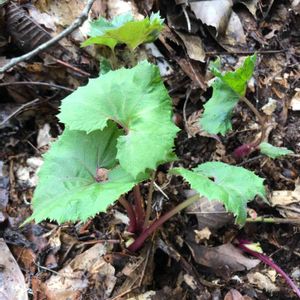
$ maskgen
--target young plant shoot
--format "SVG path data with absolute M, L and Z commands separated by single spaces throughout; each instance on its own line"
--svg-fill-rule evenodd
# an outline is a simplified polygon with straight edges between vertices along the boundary
M 150 222 L 151 208 L 149 199 L 146 214 L 138 184 L 152 177 L 159 165 L 176 160 L 176 156 L 173 152 L 175 136 L 179 130 L 172 121 L 172 102 L 164 85 L 157 66 L 144 61 L 131 68 L 123 68 L 105 73 L 94 79 L 90 79 L 87 85 L 79 88 L 62 101 L 58 118 L 65 126 L 65 130 L 44 157 L 44 163 L 39 173 L 39 184 L 35 191 L 33 201 L 33 214 L 26 222 L 33 220 L 37 222 L 48 219 L 62 223 L 68 221 L 85 221 L 100 212 L 104 212 L 118 200 L 126 209 L 130 222 L 128 230 L 136 234 L 136 239 L 128 248 L 132 251 L 138 250 L 152 233 L 167 220 L 199 199 L 199 193 L 209 199 L 221 201 L 227 210 L 236 216 L 236 223 L 241 225 L 245 224 L 247 203 L 257 195 L 265 198 L 265 190 L 262 178 L 241 167 L 231 166 L 221 162 L 207 162 L 191 170 L 180 168 L 171 169 L 170 173 L 182 176 L 198 194 L 184 201 L 158 219 Z M 231 127 L 230 118 L 233 108 L 245 94 L 247 81 L 251 78 L 255 64 L 256 56 L 247 57 L 243 66 L 236 71 L 222 74 L 214 63 L 212 69 L 217 78 L 213 85 L 214 91 L 212 99 L 205 105 L 205 111 L 201 124 L 207 132 L 225 134 Z M 110 22 L 102 18 L 92 23 L 91 38 L 85 42 L 84 46 L 94 43 L 106 45 L 115 51 L 116 44 L 125 44 L 132 50 L 142 43 L 150 42 L 155 39 L 162 28 L 162 21 L 157 14 L 136 22 L 128 14 L 117 17 Z M 134 203 L 130 203 L 126 198 L 126 193 L 133 189 Z M 132 34 L 132 30 L 136 30 L 139 34 Z

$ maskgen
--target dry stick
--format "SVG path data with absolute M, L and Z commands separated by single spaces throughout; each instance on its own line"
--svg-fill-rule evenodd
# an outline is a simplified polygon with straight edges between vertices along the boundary
M 149 222 L 152 209 L 152 202 L 154 187 L 154 183 L 156 175 L 156 174 L 155 170 L 152 175 L 152 176 L 149 188 L 148 195 L 146 211 L 145 219 L 143 228 L 147 228 Z
M 1 68 L 0 69 L 0 75 L 21 62 L 26 61 L 55 44 L 81 26 L 83 23 L 88 17 L 89 11 L 90 11 L 95 0 L 88 0 L 88 1 L 80 16 L 68 27 L 56 36 L 51 39 L 43 44 L 42 44 L 35 49 L 29 52 L 24 55 L 11 59 L 10 62 L 5 65 Z
M 0 123 L 0 128 L 13 117 L 18 114 L 23 110 L 28 107 L 31 106 L 39 101 L 40 99 L 36 98 L 38 99 L 35 99 L 29 102 L 22 105 L 17 109 L 13 112 Z
M 70 88 L 55 84 L 42 82 L 30 81 L 18 81 L 14 82 L 10 82 L 0 83 L 0 87 L 4 87 L 14 85 L 30 85 L 45 86 L 52 87 L 58 89 L 60 89 L 72 92 L 75 90 L 71 88 Z
M 205 54 L 209 56 L 222 55 L 250 55 L 255 53 L 263 55 L 265 54 L 266 55 L 271 54 L 282 53 L 288 51 L 288 49 L 280 49 L 276 50 L 267 50 L 249 51 L 235 51 L 217 52 L 216 51 L 210 52 L 205 52 Z
M 285 218 L 287 219 L 272 217 L 265 217 L 261 216 L 263 217 L 252 218 L 248 218 L 247 217 L 246 222 L 253 223 L 257 222 L 279 224 L 283 223 L 290 224 L 300 224 L 300 219 L 298 218 Z

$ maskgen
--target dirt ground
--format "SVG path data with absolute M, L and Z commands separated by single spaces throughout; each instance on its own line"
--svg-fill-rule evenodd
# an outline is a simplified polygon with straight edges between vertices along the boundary
M 165 83 L 173 102 L 175 124 L 181 128 L 175 143 L 178 159 L 172 165 L 190 168 L 207 161 L 220 161 L 247 168 L 265 179 L 269 204 L 257 198 L 248 205 L 248 222 L 241 228 L 234 224 L 234 220 L 218 202 L 209 202 L 203 198 L 198 204 L 175 216 L 160 228 L 138 253 L 130 253 L 125 246 L 126 236 L 125 211 L 117 204 L 87 222 L 67 223 L 61 225 L 48 221 L 19 226 L 31 213 L 31 201 L 38 179 L 36 174 L 50 145 L 64 130 L 56 117 L 60 101 L 78 87 L 87 83 L 89 77 L 98 77 L 100 49 L 94 48 L 81 48 L 80 44 L 87 35 L 77 30 L 63 39 L 58 44 L 26 61 L 19 63 L 0 75 L 0 244 L 1 248 L 0 275 L 3 285 L 0 289 L 0 299 L 64 300 L 69 299 L 235 299 L 297 299 L 296 295 L 283 278 L 270 268 L 237 249 L 238 239 L 259 242 L 265 254 L 270 257 L 300 286 L 300 187 L 299 183 L 300 161 L 300 89 L 299 81 L 300 35 L 300 2 L 296 0 L 214 1 L 203 2 L 218 2 L 216 11 L 200 9 L 201 1 L 196 2 L 153 0 L 131 2 L 99 0 L 95 2 L 90 14 L 91 19 L 100 15 L 109 18 L 129 9 L 144 16 L 159 11 L 166 25 L 153 47 L 141 46 L 140 55 L 159 65 Z M 219 57 L 225 70 L 232 70 L 242 62 L 245 57 L 256 52 L 258 57 L 254 76 L 248 84 L 247 97 L 258 110 L 265 112 L 267 132 L 265 140 L 273 145 L 290 148 L 295 154 L 273 160 L 255 151 L 241 159 L 236 159 L 232 152 L 238 147 L 255 139 L 259 133 L 258 120 L 244 103 L 238 104 L 232 118 L 233 130 L 224 136 L 214 136 L 206 133 L 198 126 L 204 103 L 212 96 L 212 88 L 208 85 L 212 75 L 208 68 L 209 63 Z M 0 50 L 0 67 L 14 58 L 28 52 L 57 34 L 79 16 L 87 1 L 72 0 L 63 2 L 36 0 L 1 5 Z M 153 219 L 182 201 L 192 190 L 178 177 L 167 175 L 170 164 L 159 166 L 155 183 L 161 188 L 155 190 L 153 196 L 154 206 Z M 149 189 L 149 181 L 140 185 L 145 200 Z M 27 28 L 28 42 L 20 43 L 20 37 L 24 35 L 22 24 Z M 21 25 L 16 29 L 13 24 L 16 13 Z M 12 273 L 1 277 L 8 268 Z M 235 19 L 229 27 L 229 16 Z

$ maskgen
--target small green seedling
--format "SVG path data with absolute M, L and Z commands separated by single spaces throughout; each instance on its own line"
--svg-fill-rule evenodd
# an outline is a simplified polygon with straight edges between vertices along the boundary
M 136 239 L 128 248 L 132 251 L 138 250 L 149 236 L 162 224 L 180 211 L 199 199 L 199 194 L 187 199 L 158 219 L 149 223 L 151 208 L 151 197 L 147 200 L 147 211 L 144 211 L 138 186 L 140 182 L 148 180 L 159 165 L 176 160 L 176 156 L 173 152 L 175 136 L 179 130 L 172 121 L 172 102 L 164 85 L 157 66 L 144 61 L 129 69 L 124 68 L 109 72 L 89 81 L 87 85 L 79 88 L 63 100 L 58 117 L 65 126 L 65 131 L 52 146 L 44 158 L 44 163 L 39 173 L 39 183 L 35 191 L 33 201 L 33 214 L 27 221 L 35 220 L 37 222 L 47 219 L 55 220 L 59 223 L 70 221 L 85 221 L 100 212 L 105 212 L 107 208 L 118 200 L 127 210 L 130 221 L 128 230 L 136 234 Z M 212 200 L 218 200 L 224 203 L 227 210 L 235 215 L 237 223 L 243 225 L 246 218 L 246 204 L 257 195 L 264 197 L 265 191 L 262 178 L 241 167 L 232 166 L 219 162 L 207 162 L 192 170 L 178 168 L 172 169 L 169 173 L 183 176 L 197 192 Z M 125 17 L 114 25 L 120 31 L 124 32 L 130 22 Z M 126 200 L 124 195 L 132 189 L 134 190 L 134 205 Z M 159 19 L 159 15 L 137 22 L 153 24 Z M 144 39 L 143 42 L 147 42 L 156 36 L 161 27 L 151 30 L 151 39 Z M 245 86 L 236 87 L 239 91 L 244 92 Z M 254 57 L 249 60 L 252 71 Z M 111 34 L 110 30 L 105 30 L 105 35 Z M 129 45 L 134 48 L 139 42 Z M 206 116 L 205 123 L 210 123 Z M 107 23 L 101 19 L 102 24 Z

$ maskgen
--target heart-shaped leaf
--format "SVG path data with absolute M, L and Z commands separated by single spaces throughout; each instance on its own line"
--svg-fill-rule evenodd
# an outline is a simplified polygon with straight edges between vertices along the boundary
M 117 145 L 118 150 L 117 157 L 122 167 L 135 178 L 141 173 L 143 173 L 148 169 L 154 169 L 160 164 L 174 159 L 174 155 L 171 155 L 175 137 L 178 129 L 174 124 L 171 119 L 172 112 L 171 101 L 166 89 L 163 84 L 157 67 L 147 62 L 143 62 L 131 69 L 121 69 L 101 75 L 99 78 L 91 79 L 87 85 L 79 88 L 73 93 L 64 99 L 61 106 L 60 120 L 64 123 L 72 130 L 83 130 L 89 133 L 98 129 L 102 130 L 106 125 L 108 120 L 112 120 L 119 124 L 124 130 L 126 134 L 119 137 Z
M 61 223 L 67 221 L 85 220 L 93 216 L 97 213 L 106 211 L 107 207 L 112 204 L 124 193 L 128 192 L 139 180 L 136 180 L 117 164 L 116 155 L 117 151 L 116 147 L 117 139 L 123 132 L 114 124 L 110 122 L 109 126 L 102 131 L 98 130 L 88 134 L 83 131 L 71 131 L 66 129 L 56 142 L 52 144 L 51 149 L 44 155 L 45 161 L 39 172 L 39 183 L 35 191 L 33 201 L 33 214 L 26 222 L 33 220 L 39 222 L 47 218 Z

